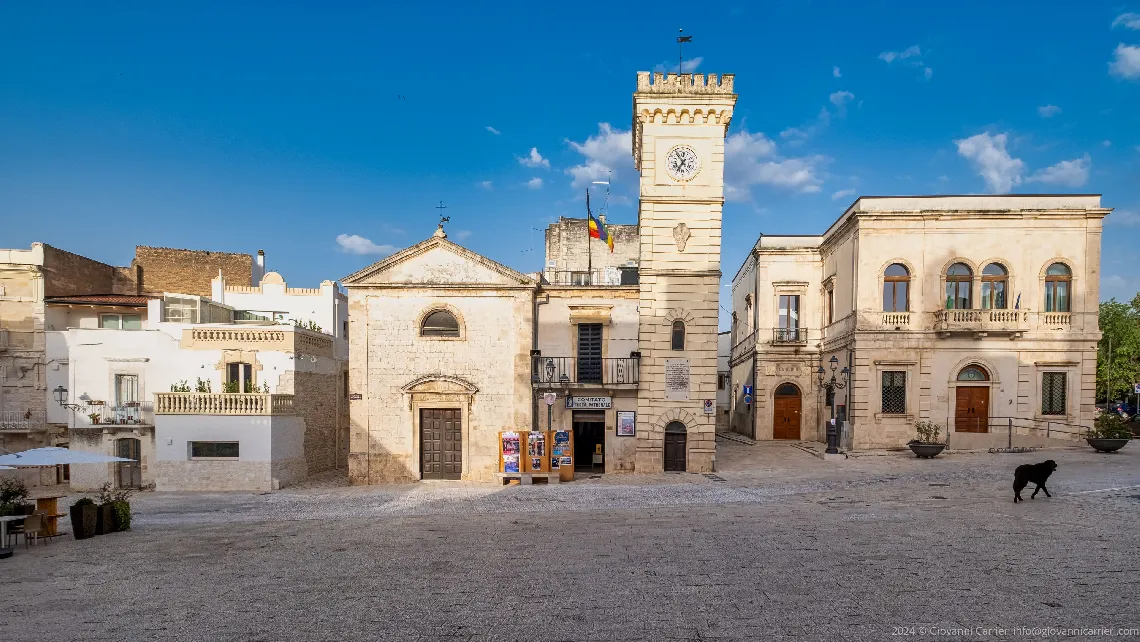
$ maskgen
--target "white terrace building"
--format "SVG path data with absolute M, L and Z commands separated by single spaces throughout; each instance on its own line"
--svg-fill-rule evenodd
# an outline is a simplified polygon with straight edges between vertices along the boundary
M 932 420 L 947 430 L 951 448 L 1004 446 L 1011 421 L 1019 445 L 1046 443 L 1050 437 L 1072 438 L 1093 420 L 1094 408 L 1102 220 L 1111 210 L 1102 207 L 1098 195 L 1008 195 L 996 196 L 861 197 L 821 236 L 761 236 L 732 282 L 732 430 L 761 439 L 824 439 L 824 423 L 831 411 L 819 389 L 817 370 L 834 359 L 852 370 L 849 386 L 834 396 L 835 415 L 848 421 L 847 448 L 898 447 L 914 437 L 915 420 Z M 753 404 L 744 403 L 744 387 L 754 386 Z
M 285 315 L 283 319 L 310 320 L 339 334 L 343 330 L 344 298 L 330 282 L 318 289 L 294 292 L 272 271 L 254 288 L 228 289 L 215 278 L 214 288 L 227 300 L 244 305 L 242 309 L 184 293 L 159 296 L 100 295 L 57 297 L 47 300 L 48 326 L 61 329 L 47 332 L 49 422 L 68 425 L 70 448 L 137 459 L 137 464 L 71 466 L 70 481 L 74 489 L 93 489 L 109 481 L 122 488 L 155 484 L 158 490 L 266 490 L 298 482 L 312 474 L 346 466 L 348 442 L 345 391 L 347 342 L 341 337 L 259 317 L 266 313 Z

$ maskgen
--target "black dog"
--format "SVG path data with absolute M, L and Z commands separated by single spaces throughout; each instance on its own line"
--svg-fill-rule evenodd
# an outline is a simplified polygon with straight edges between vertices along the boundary
M 1036 464 L 1027 464 L 1019 466 L 1015 469 L 1015 476 L 1013 487 L 1015 494 L 1015 503 L 1022 500 L 1020 493 L 1030 482 L 1037 486 L 1032 494 L 1031 499 L 1035 497 L 1038 491 L 1044 491 L 1047 497 L 1051 496 L 1045 485 L 1048 478 L 1058 467 L 1055 461 L 1049 460 Z

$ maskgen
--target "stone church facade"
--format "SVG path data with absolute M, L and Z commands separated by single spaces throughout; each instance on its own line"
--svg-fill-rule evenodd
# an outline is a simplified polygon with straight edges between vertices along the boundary
M 616 226 L 615 257 L 601 241 L 576 238 L 586 234 L 584 221 L 563 220 L 548 229 L 545 272 L 524 275 L 449 241 L 441 225 L 433 237 L 344 278 L 349 299 L 350 481 L 363 484 L 438 478 L 488 480 L 499 470 L 498 432 L 573 429 L 581 461 L 599 472 L 713 471 L 717 372 L 717 323 L 724 143 L 736 98 L 732 76 L 641 74 L 634 95 L 633 162 L 642 175 L 639 226 Z M 598 256 L 599 265 L 587 265 L 581 249 L 589 256 Z

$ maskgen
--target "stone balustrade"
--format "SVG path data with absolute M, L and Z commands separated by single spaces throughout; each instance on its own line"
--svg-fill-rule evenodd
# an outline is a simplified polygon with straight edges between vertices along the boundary
M 184 349 L 195 350 L 251 349 L 273 351 L 302 353 L 307 355 L 332 357 L 334 352 L 333 337 L 323 333 L 290 326 L 262 326 L 237 325 L 228 327 L 197 327 L 184 329 L 181 344 Z
M 287 415 L 294 414 L 294 396 L 286 394 L 252 393 L 207 393 L 184 392 L 180 393 L 155 393 L 155 415 L 175 415 L 184 414 L 207 415 Z

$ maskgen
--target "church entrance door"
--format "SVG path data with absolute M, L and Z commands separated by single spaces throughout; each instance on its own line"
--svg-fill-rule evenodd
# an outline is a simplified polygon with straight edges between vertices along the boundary
M 599 472 L 604 469 L 605 435 L 605 416 L 604 411 L 573 411 L 574 453 L 575 470 Z
M 777 387 L 774 397 L 774 416 L 773 439 L 800 440 L 801 397 L 799 388 L 789 382 Z
M 421 462 L 421 478 L 425 480 L 432 479 L 442 479 L 457 480 L 461 478 L 462 470 L 462 440 L 461 413 L 459 409 L 425 409 L 420 410 Z

